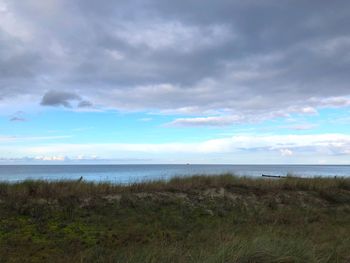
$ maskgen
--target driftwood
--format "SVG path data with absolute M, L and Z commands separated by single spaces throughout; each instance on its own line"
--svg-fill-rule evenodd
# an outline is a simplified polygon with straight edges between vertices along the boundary
M 272 175 L 270 175 L 262 174 L 262 177 L 277 178 L 287 178 L 287 176 Z
M 286 176 L 274 175 L 270 175 L 262 174 L 262 177 L 275 178 L 282 178 L 286 179 L 286 178 L 301 179 L 306 179 L 306 178 L 295 176 L 288 176 L 290 175 Z

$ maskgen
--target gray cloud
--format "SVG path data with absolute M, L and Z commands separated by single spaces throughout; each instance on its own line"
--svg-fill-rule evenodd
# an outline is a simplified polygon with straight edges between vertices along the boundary
M 11 117 L 10 115 L 9 121 L 14 122 L 24 122 L 28 120 L 24 117 L 24 112 L 20 111 L 15 112 Z
M 14 116 L 15 117 L 11 117 L 10 120 L 12 122 L 22 122 L 26 121 L 26 119 L 22 117 Z
M 43 97 L 40 104 L 44 106 L 63 106 L 68 108 L 72 108 L 71 101 L 81 101 L 81 98 L 77 94 L 69 92 L 53 91 L 48 91 Z
M 88 108 L 93 107 L 93 104 L 89 101 L 83 100 L 79 102 L 78 107 L 79 108 Z
M 75 93 L 71 92 L 62 91 L 50 90 L 44 94 L 40 103 L 43 106 L 52 106 L 56 107 L 61 106 L 68 108 L 74 108 L 72 107 L 81 108 L 91 108 L 93 107 L 93 103 L 87 100 L 83 100 L 80 96 Z
M 6 104 L 7 100 L 27 95 L 42 97 L 42 105 L 73 107 L 72 101 L 78 108 L 91 107 L 91 103 L 82 98 L 87 97 L 102 107 L 110 107 L 122 110 L 140 110 L 197 114 L 212 112 L 223 114 L 220 120 L 208 119 L 205 124 L 214 125 L 235 121 L 225 120 L 225 116 L 243 115 L 245 119 L 251 120 L 253 116 L 267 117 L 286 116 L 290 113 L 311 113 L 304 110 L 322 107 L 349 107 L 350 59 L 349 1 L 281 1 L 275 0 L 259 1 L 255 0 L 243 1 L 164 1 L 158 0 L 136 1 L 104 1 L 98 4 L 94 1 L 78 1 L 56 0 L 44 1 L 33 0 L 25 2 L 17 0 L 11 1 L 4 0 L 0 7 L 0 104 Z M 196 125 L 204 121 L 198 120 L 175 120 L 178 125 Z

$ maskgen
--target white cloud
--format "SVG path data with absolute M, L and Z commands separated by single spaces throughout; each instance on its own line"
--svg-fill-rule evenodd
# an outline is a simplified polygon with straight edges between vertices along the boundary
M 306 114 L 317 114 L 318 112 L 315 108 L 308 106 L 307 107 L 303 107 L 295 111 L 298 112 Z
M 16 140 L 16 137 L 14 136 L 0 135 L 0 142 L 4 143 L 5 142 L 12 142 Z
M 14 143 L 30 141 L 36 141 L 55 140 L 66 139 L 71 137 L 73 136 L 67 135 L 49 136 L 17 136 L 11 135 L 13 136 L 5 135 L 0 135 L 0 142 L 7 143 Z
M 288 149 L 280 149 L 280 152 L 282 156 L 292 156 L 293 155 L 293 151 L 292 151 Z
M 167 124 L 169 126 L 220 126 L 233 125 L 231 124 L 242 122 L 243 118 L 237 115 L 238 116 L 220 116 L 206 117 L 186 118 L 179 118 Z
M 45 161 L 64 161 L 68 159 L 67 157 L 63 156 L 38 156 L 34 157 L 34 160 Z
M 350 135 L 342 134 L 316 134 L 314 135 L 241 135 L 204 141 L 196 143 L 180 143 L 176 142 L 170 143 L 148 144 L 115 143 L 101 144 L 46 144 L 39 146 L 0 146 L 0 152 L 11 152 L 17 155 L 39 157 L 45 157 L 58 160 L 62 157 L 71 158 L 75 158 L 82 155 L 87 156 L 98 156 L 101 158 L 111 158 L 111 159 L 124 157 L 136 158 L 148 156 L 164 156 L 179 155 L 181 159 L 181 154 L 198 155 L 233 154 L 237 156 L 248 152 L 255 153 L 274 154 L 286 156 L 309 155 L 322 155 L 329 156 L 350 155 Z

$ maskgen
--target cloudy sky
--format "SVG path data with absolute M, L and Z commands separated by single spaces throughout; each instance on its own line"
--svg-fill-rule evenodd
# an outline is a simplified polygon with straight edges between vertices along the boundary
M 0 163 L 218 163 L 247 164 L 273 163 L 350 164 L 350 1 L 333 0 L 244 0 L 180 0 L 176 1 L 156 0 L 24 0 L 0 0 Z

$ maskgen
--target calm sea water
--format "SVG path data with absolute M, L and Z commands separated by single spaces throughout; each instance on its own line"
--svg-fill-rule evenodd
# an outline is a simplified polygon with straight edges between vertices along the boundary
M 168 179 L 174 176 L 186 176 L 200 174 L 218 174 L 230 172 L 240 176 L 261 176 L 261 173 L 275 175 L 285 175 L 289 173 L 300 176 L 310 177 L 317 176 L 350 176 L 350 165 L 0 165 L 0 181 L 9 181 L 13 182 L 28 179 L 58 180 L 63 179 L 75 180 L 83 176 L 84 180 L 99 182 L 105 181 L 115 183 L 128 183 L 156 179 Z

